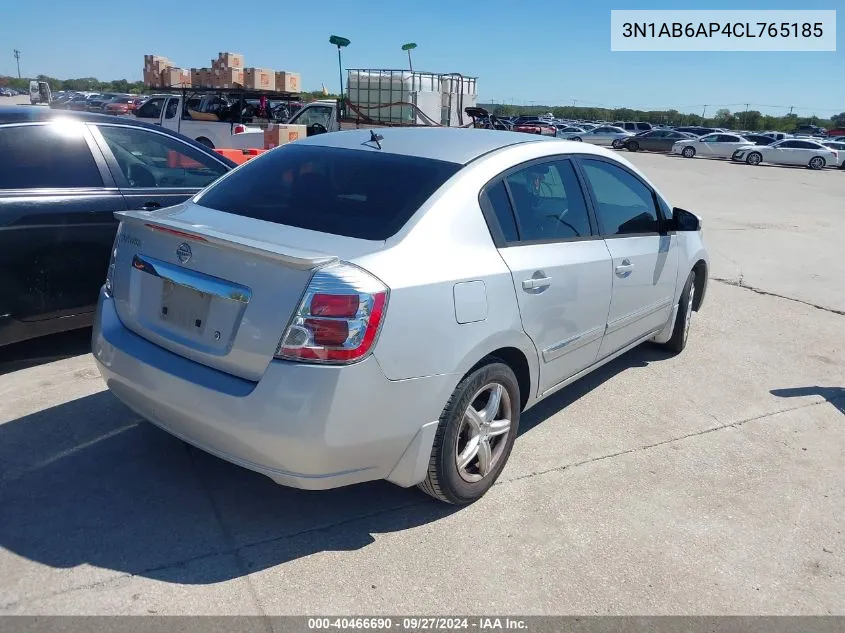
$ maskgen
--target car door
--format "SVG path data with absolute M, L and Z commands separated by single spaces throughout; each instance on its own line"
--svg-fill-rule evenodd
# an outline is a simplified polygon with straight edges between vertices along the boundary
M 229 167 L 210 153 L 204 152 L 166 132 L 137 126 L 104 123 L 91 126 L 94 139 L 98 142 L 129 209 L 151 209 L 175 205 L 191 197 L 228 171 Z
M 789 140 L 785 140 L 779 142 L 773 146 L 770 152 L 769 162 L 787 165 L 794 165 L 803 164 L 804 153 L 800 148 L 800 141 Z
M 662 231 L 665 220 L 658 204 L 655 192 L 633 172 L 610 159 L 581 157 L 577 159 L 588 186 L 588 192 L 598 221 L 598 225 L 612 259 L 612 298 L 607 317 L 606 330 L 597 358 L 603 358 L 663 328 L 670 317 L 674 296 L 678 265 L 678 249 L 677 238 Z
M 161 125 L 167 129 L 178 131 L 180 120 L 178 113 L 181 97 L 172 96 L 167 98 L 165 105 L 164 104 L 161 120 Z
M 610 254 L 603 240 L 596 238 L 596 223 L 590 216 L 580 180 L 570 159 L 554 158 L 516 167 L 490 182 L 483 190 L 480 201 L 493 231 L 499 252 L 511 271 L 523 326 L 536 347 L 540 361 L 539 393 L 544 393 L 559 383 L 591 365 L 595 361 L 603 336 L 612 288 Z
M 2 285 L 0 319 L 28 322 L 64 317 L 93 311 L 100 287 L 104 281 L 117 224 L 112 214 L 126 208 L 100 152 L 85 125 L 80 122 L 66 120 L 43 123 L 0 126 L 0 154 L 3 158 L 3 166 L 0 170 L 0 281 Z
M 650 151 L 661 149 L 661 142 L 666 133 L 658 130 L 659 131 L 651 131 L 641 137 L 640 143 L 643 148 Z
M 135 112 L 136 118 L 143 120 L 148 123 L 156 124 L 160 125 L 165 104 L 167 97 L 151 97 L 144 102 Z
M 692 144 L 696 147 L 696 151 L 699 155 L 711 157 L 717 155 L 716 145 L 719 135 L 717 134 L 708 134 L 700 138 Z
M 728 134 L 718 134 L 718 141 L 715 146 L 716 154 L 721 157 L 730 157 L 736 149 L 737 149 L 748 144 L 744 139 L 736 135 Z

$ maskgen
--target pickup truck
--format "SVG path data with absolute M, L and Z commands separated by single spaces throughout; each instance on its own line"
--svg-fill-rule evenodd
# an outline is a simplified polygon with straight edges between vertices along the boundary
M 384 127 L 391 127 L 388 123 L 368 122 L 343 117 L 343 112 L 338 110 L 338 101 L 333 99 L 314 101 L 304 106 L 288 120 L 286 124 L 297 124 L 306 126 L 308 136 L 322 133 L 363 128 L 364 129 Z
M 209 101 L 216 98 L 210 95 L 187 99 L 187 107 L 183 108 L 183 95 L 153 95 L 136 110 L 135 117 L 141 121 L 158 125 L 185 135 L 213 149 L 247 149 L 264 147 L 263 132 L 261 128 L 228 121 L 198 120 L 192 119 L 189 111 L 206 111 Z

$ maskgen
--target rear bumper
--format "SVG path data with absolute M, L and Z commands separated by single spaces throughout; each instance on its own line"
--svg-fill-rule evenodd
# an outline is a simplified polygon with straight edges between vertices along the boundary
M 449 374 L 393 382 L 385 377 L 374 357 L 343 367 L 272 361 L 257 384 L 201 365 L 163 349 L 127 329 L 119 319 L 112 300 L 101 294 L 94 326 L 92 348 L 99 370 L 113 394 L 144 418 L 181 439 L 223 459 L 261 473 L 284 485 L 306 489 L 326 489 L 376 479 L 387 479 L 401 486 L 411 486 L 424 479 L 439 415 L 456 380 Z

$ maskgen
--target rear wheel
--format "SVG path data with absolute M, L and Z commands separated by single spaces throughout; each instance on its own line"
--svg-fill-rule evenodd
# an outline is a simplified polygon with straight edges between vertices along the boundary
M 692 158 L 695 156 L 696 152 L 695 148 L 691 146 L 686 146 L 682 151 L 682 156 L 686 158 Z
M 583 141 L 582 140 L 582 138 L 578 136 L 574 137 L 571 140 L 579 142 Z
M 824 168 L 826 163 L 825 159 L 821 157 L 817 156 L 810 160 L 808 165 L 810 169 L 817 170 Z
M 615 149 L 621 149 L 623 145 L 621 139 L 614 139 L 612 142 L 612 147 Z
M 439 500 L 454 504 L 468 504 L 483 496 L 496 480 L 505 466 L 517 434 L 520 411 L 520 394 L 517 380 L 511 368 L 497 359 L 489 359 L 488 363 L 474 370 L 459 383 L 445 407 L 440 419 L 430 459 L 427 477 L 419 486 L 426 493 Z
M 754 166 L 759 165 L 762 161 L 762 155 L 758 152 L 750 152 L 746 158 L 746 163 Z

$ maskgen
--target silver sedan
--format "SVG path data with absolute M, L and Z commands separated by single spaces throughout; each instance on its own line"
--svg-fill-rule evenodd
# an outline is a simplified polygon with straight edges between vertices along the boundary
M 617 149 L 621 148 L 625 139 L 632 137 L 634 134 L 616 126 L 600 126 L 590 130 L 577 132 L 560 133 L 557 137 L 575 141 L 581 141 L 599 145 L 611 146 Z
M 701 307 L 707 284 L 708 260 L 697 215 L 671 206 L 647 177 L 623 158 L 603 148 L 544 137 L 488 130 L 395 128 L 322 134 L 277 148 L 229 173 L 187 203 L 159 210 L 118 212 L 120 224 L 96 315 L 92 351 L 109 390 L 141 416 L 199 448 L 295 488 L 324 489 L 382 478 L 404 487 L 416 485 L 439 500 L 462 505 L 482 496 L 501 474 L 516 441 L 521 414 L 556 391 L 649 339 L 678 354 L 686 347 L 692 313 Z

